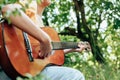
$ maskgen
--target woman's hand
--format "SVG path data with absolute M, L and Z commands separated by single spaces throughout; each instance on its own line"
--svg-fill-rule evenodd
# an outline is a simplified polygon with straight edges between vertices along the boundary
M 89 43 L 87 42 L 79 42 L 78 44 L 78 48 L 74 49 L 68 49 L 64 50 L 65 55 L 66 54 L 72 52 L 82 52 L 83 50 L 90 51 L 91 51 L 91 48 Z
M 91 49 L 90 44 L 87 42 L 79 42 L 78 44 L 78 48 L 74 49 L 74 52 L 82 52 L 83 50 L 90 51 Z
M 40 42 L 40 50 L 41 50 L 39 54 L 39 57 L 43 59 L 46 57 L 49 57 L 47 56 L 51 55 L 52 49 L 51 40 L 48 35 L 48 39 L 47 39 L 42 42 Z

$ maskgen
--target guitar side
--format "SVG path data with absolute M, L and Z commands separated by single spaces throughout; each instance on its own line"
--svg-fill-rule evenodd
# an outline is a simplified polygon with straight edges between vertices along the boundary
M 15 80 L 17 76 L 27 77 L 26 76 L 26 74 L 32 74 L 30 75 L 35 76 L 41 72 L 45 67 L 46 66 L 49 64 L 62 65 L 64 62 L 64 55 L 63 50 L 55 50 L 53 55 L 49 56 L 49 57 L 44 59 L 40 59 L 38 56 L 38 54 L 41 50 L 40 49 L 39 42 L 35 39 L 29 35 L 30 42 L 32 47 L 34 61 L 32 62 L 29 61 L 28 57 L 24 43 L 24 39 L 22 33 L 23 32 L 19 29 L 16 29 L 18 28 L 11 26 L 13 25 L 9 25 L 6 23 L 1 23 L 0 28 L 0 47 L 1 45 L 0 50 L 0 61 L 1 65 L 4 70 L 8 75 L 9 76 L 14 80 Z M 59 37 L 56 31 L 50 27 L 45 27 L 41 29 L 43 30 L 51 37 L 52 41 L 60 41 Z M 4 28 L 2 30 L 2 28 L 4 24 Z

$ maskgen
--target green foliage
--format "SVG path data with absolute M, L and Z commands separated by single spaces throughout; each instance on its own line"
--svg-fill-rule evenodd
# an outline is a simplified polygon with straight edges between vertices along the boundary
M 1 9 L 4 5 L 17 2 L 19 0 L 0 0 L 0 11 Z
M 92 34 L 93 32 L 94 34 L 101 49 L 104 53 L 105 54 L 103 54 L 107 61 L 107 64 L 100 64 L 94 61 L 93 58 L 94 60 L 92 53 L 88 53 L 82 52 L 82 54 L 74 52 L 75 53 L 67 54 L 65 57 L 65 62 L 64 66 L 66 66 L 78 69 L 79 70 L 85 75 L 86 79 L 87 80 L 120 80 L 120 75 L 119 77 L 120 71 L 120 29 L 120 18 L 119 20 L 120 12 L 120 0 L 116 0 L 112 1 L 113 0 L 86 0 L 84 1 L 85 5 L 85 10 L 86 14 L 85 15 L 87 23 L 87 24 L 91 30 Z M 52 4 L 48 7 L 44 13 L 43 20 L 46 21 L 47 19 L 50 25 L 50 26 L 55 27 L 58 32 L 61 32 L 64 28 L 69 26 L 70 27 L 75 28 L 76 31 L 76 18 L 74 10 L 74 3 L 70 0 L 65 0 L 67 1 L 61 0 L 52 0 Z M 70 35 L 63 36 L 65 35 L 60 35 L 61 41 L 72 41 L 77 42 L 81 40 L 76 37 L 77 36 L 68 36 Z M 0 10 L 6 4 L 10 3 L 14 3 L 18 0 L 0 0 Z M 30 77 L 27 79 L 18 78 L 18 80 L 40 80 L 41 76 L 37 76 L 33 78 Z M 14 15 L 19 14 L 16 8 L 16 11 L 13 12 Z M 10 15 L 11 13 L 7 12 L 6 15 Z M 104 21 L 106 21 L 106 24 L 103 24 Z M 96 34 L 97 30 L 99 34 L 98 35 Z M 39 2 L 40 2 L 40 0 L 36 0 Z
M 115 29 L 116 29 L 120 28 L 120 19 L 115 19 L 114 21 L 114 25 L 113 25 Z
M 82 54 L 78 53 L 74 52 L 76 53 L 67 54 L 65 57 L 65 62 L 64 66 L 70 67 L 80 70 L 85 76 L 86 80 L 118 80 L 120 79 L 119 74 L 120 74 L 119 63 L 120 59 L 118 57 L 117 60 L 113 60 L 109 58 L 110 56 L 107 54 L 105 54 L 109 56 L 105 57 L 107 58 L 108 64 L 100 64 L 97 62 L 93 62 L 93 57 L 91 53 L 87 53 L 83 52 Z M 112 46 L 114 45 L 115 47 L 119 48 L 120 51 L 120 49 L 119 45 L 120 47 L 119 41 L 120 39 L 117 39 L 112 35 L 114 37 L 113 39 L 115 40 L 110 39 L 106 41 L 108 41 L 108 45 L 112 44 L 110 45 Z M 70 41 L 72 39 L 70 38 L 77 40 L 75 39 L 78 39 L 73 36 L 65 37 L 66 36 L 61 36 L 61 38 L 64 42 L 64 40 Z M 119 33 L 113 31 L 112 33 L 117 35 L 116 36 L 116 37 L 120 36 Z M 118 45 L 117 43 L 116 46 L 112 43 L 115 41 L 118 41 Z M 108 30 L 108 34 L 110 34 L 111 31 Z M 117 49 L 115 53 L 118 52 L 119 54 L 119 52 Z M 112 52 L 109 54 L 113 54 Z M 117 56 L 120 54 L 115 55 Z M 73 39 L 72 41 L 74 41 Z
M 47 8 L 46 9 L 43 15 L 44 15 L 43 21 L 44 20 L 46 20 L 46 17 L 49 22 L 50 26 L 55 27 L 53 26 L 58 26 L 56 27 L 60 29 L 61 32 L 61 27 L 64 28 L 62 27 L 67 27 L 73 24 L 71 24 L 71 20 L 72 21 L 74 21 L 70 19 L 71 14 L 70 13 L 70 9 L 72 8 L 73 2 L 72 2 L 68 0 L 69 1 L 59 0 L 58 1 L 52 0 L 52 4 Z M 68 22 L 69 20 L 70 22 Z

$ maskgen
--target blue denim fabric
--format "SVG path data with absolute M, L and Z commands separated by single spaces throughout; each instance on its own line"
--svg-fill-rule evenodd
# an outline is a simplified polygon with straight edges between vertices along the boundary
M 51 66 L 47 67 L 42 71 L 40 75 L 44 76 L 43 77 L 42 80 L 85 80 L 85 79 L 82 73 L 79 71 L 75 69 L 66 67 L 58 66 Z

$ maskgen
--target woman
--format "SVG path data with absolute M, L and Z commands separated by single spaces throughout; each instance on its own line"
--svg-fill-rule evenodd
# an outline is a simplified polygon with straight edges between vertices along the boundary
M 2 10 L 3 15 L 8 11 L 12 12 L 13 11 L 17 8 L 21 15 L 19 15 L 15 16 L 11 14 L 9 17 L 9 19 L 10 19 L 12 24 L 16 27 L 17 27 L 26 32 L 35 38 L 40 42 L 40 45 L 45 45 L 40 47 L 40 50 L 42 50 L 40 54 L 38 55 L 43 58 L 44 58 L 50 55 L 51 51 L 52 51 L 51 40 L 47 34 L 43 31 L 42 32 L 42 28 L 41 30 L 40 27 L 44 27 L 42 20 L 42 14 L 45 8 L 49 5 L 50 5 L 51 1 L 52 0 L 41 0 L 41 2 L 39 3 L 36 2 L 36 0 L 33 0 L 29 5 L 28 10 L 27 8 L 25 12 L 24 12 L 21 10 L 22 6 L 26 6 L 24 5 L 28 3 L 28 1 L 26 0 L 21 0 L 17 3 L 13 4 L 9 4 L 3 7 Z M 59 66 L 49 66 L 45 68 L 40 74 L 40 75 L 44 75 L 46 76 L 41 79 L 42 80 L 85 80 L 83 74 L 79 71 L 71 68 Z M 78 47 L 81 47 L 77 49 L 68 49 L 64 50 L 64 52 L 65 54 L 71 52 L 75 51 L 80 52 L 84 49 L 84 46 L 80 44 L 78 44 Z M 8 18 L 7 16 L 3 16 L 6 18 Z

